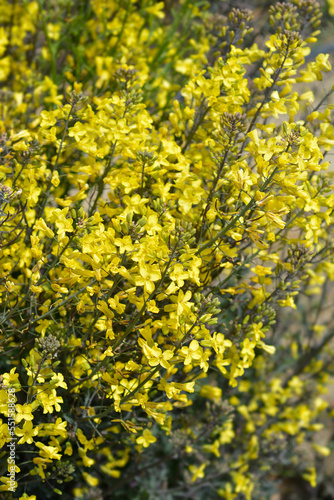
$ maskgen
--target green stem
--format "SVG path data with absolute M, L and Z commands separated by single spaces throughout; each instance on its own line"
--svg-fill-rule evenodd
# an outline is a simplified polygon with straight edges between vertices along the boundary
M 60 157 L 65 139 L 66 134 L 68 127 L 69 121 L 73 110 L 76 104 L 72 104 L 68 115 L 66 119 L 64 130 L 62 136 L 57 155 L 55 163 L 51 169 L 51 174 L 56 170 Z M 52 183 L 50 178 L 50 180 L 48 184 L 47 191 L 45 192 L 44 199 L 43 201 L 40 209 L 38 215 L 36 215 L 36 220 L 41 217 L 43 216 L 44 210 L 50 194 Z
M 144 302 L 144 304 L 138 313 L 133 319 L 130 323 L 125 333 L 117 340 L 113 346 L 112 345 L 113 350 L 117 348 L 123 341 L 131 332 L 140 319 L 143 313 L 146 309 L 146 304 L 152 299 L 154 295 L 156 295 L 161 286 L 164 282 L 169 268 L 171 264 L 174 259 L 175 254 L 179 244 L 180 238 L 178 238 L 168 262 L 162 275 L 162 276 L 158 282 L 156 287 L 151 293 L 148 298 Z
M 222 162 L 220 164 L 217 174 L 210 191 L 206 202 L 204 211 L 201 223 L 200 231 L 197 238 L 197 242 L 201 239 L 204 223 L 206 214 L 209 208 L 215 193 L 216 188 L 218 183 L 227 159 L 227 156 L 230 150 L 231 146 L 232 136 L 230 136 L 227 148 L 224 155 Z
M 161 365 L 157 365 L 149 374 L 139 385 L 120 400 L 119 404 L 120 406 L 130 399 L 133 395 L 137 393 L 148 381 L 152 379 L 155 374 L 161 369 Z M 105 416 L 114 411 L 114 407 L 110 407 L 103 412 L 97 415 L 92 415 L 92 416 L 79 419 L 80 421 L 84 421 L 97 418 L 101 418 Z M 175 347 L 175 353 L 180 348 L 181 344 L 183 344 L 186 338 L 190 335 L 192 331 L 198 323 L 198 317 L 195 322 Z M 200 316 L 200 314 L 197 315 Z
M 196 114 L 193 125 L 189 133 L 186 138 L 186 140 L 181 151 L 183 155 L 189 146 L 197 130 L 202 123 L 205 117 L 211 108 L 210 106 L 205 107 L 205 105 L 206 99 L 204 98 L 199 107 Z
M 146 309 L 146 305 L 149 300 L 155 295 L 164 281 L 168 270 L 174 258 L 180 239 L 180 237 L 176 243 L 173 250 L 162 276 L 157 285 L 155 289 L 144 302 L 144 305 L 130 323 L 124 334 L 111 346 L 114 351 L 132 331 L 140 319 L 143 313 Z M 71 388 L 71 390 L 78 385 L 91 378 L 105 363 L 104 359 L 103 361 L 98 362 L 89 375 L 83 379 L 74 384 Z
M 32 393 L 34 386 L 34 385 L 37 380 L 39 374 L 41 370 L 42 366 L 46 360 L 46 356 L 44 355 L 41 359 L 36 373 L 32 382 L 32 384 L 29 388 L 27 396 L 27 404 L 31 403 L 33 394 Z
M 51 315 L 57 310 L 71 300 L 76 297 L 81 293 L 85 291 L 87 287 L 87 286 L 91 286 L 98 280 L 94 279 L 87 285 L 86 285 L 75 293 L 65 299 L 56 305 L 56 307 L 52 309 L 47 311 L 47 312 L 35 319 L 29 324 L 32 325 L 41 320 Z
M 264 95 L 264 99 L 263 99 L 254 116 L 249 126 L 245 135 L 247 136 L 250 133 L 254 126 L 258 118 L 263 107 L 267 101 L 270 92 L 271 92 L 277 81 L 283 68 L 289 53 L 289 44 L 287 44 L 287 46 L 282 62 L 280 66 L 276 71 L 276 73 L 270 86 L 266 90 Z M 245 144 L 246 141 L 244 140 L 241 148 L 240 153 L 241 154 L 244 148 Z

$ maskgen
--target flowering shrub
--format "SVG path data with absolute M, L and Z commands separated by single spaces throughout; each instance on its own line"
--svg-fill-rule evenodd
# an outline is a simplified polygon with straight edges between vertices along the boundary
M 210 5 L 203 1 L 157 2 L 149 0 L 19 1 L 0 0 L 0 131 L 1 385 L 1 491 L 5 498 L 57 498 L 95 499 L 100 498 L 163 499 L 185 498 L 268 499 L 287 475 L 298 478 L 308 493 L 315 491 L 322 456 L 331 453 L 316 433 L 334 414 L 325 394 L 333 371 L 334 320 L 327 314 L 334 271 L 333 248 L 334 196 L 328 158 L 334 142 L 330 89 L 324 97 L 318 95 L 319 83 L 331 68 L 327 54 L 305 62 L 319 33 L 321 10 L 313 0 L 272 3 L 257 34 L 252 12 L 223 2 Z M 15 394 L 15 431 L 9 424 L 8 390 Z M 7 445 L 16 437 L 15 466 L 9 467 Z

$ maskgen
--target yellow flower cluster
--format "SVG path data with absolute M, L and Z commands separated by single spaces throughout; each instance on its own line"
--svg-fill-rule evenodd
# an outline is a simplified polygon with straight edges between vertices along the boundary
M 312 342 L 301 339 L 276 334 L 276 316 L 296 310 L 300 292 L 320 294 L 324 283 L 334 279 L 333 245 L 334 201 L 327 155 L 334 143 L 331 104 L 317 98 L 309 85 L 331 70 L 328 55 L 318 55 L 314 61 L 304 64 L 317 35 L 318 9 L 316 2 L 293 2 L 308 13 L 309 35 L 277 25 L 281 6 L 271 12 L 274 28 L 260 47 L 254 42 L 242 48 L 236 38 L 250 36 L 245 12 L 237 9 L 213 23 L 209 9 L 200 11 L 201 2 L 182 0 L 172 22 L 163 2 L 100 0 L 79 3 L 72 13 L 70 1 L 0 1 L 0 248 L 1 342 L 3 355 L 0 401 L 2 447 L 17 437 L 15 471 L 53 485 L 55 492 L 75 475 L 74 498 L 81 498 L 108 481 L 117 488 L 136 475 L 131 467 L 161 443 L 178 443 L 186 464 L 184 481 L 191 486 L 211 474 L 214 460 L 220 465 L 215 492 L 224 499 L 259 498 L 252 464 L 287 437 L 301 443 L 321 427 L 317 418 L 328 406 L 322 395 L 330 373 L 319 353 L 331 342 L 330 328 L 316 329 Z M 8 387 L 15 390 L 15 435 L 6 424 Z M 35 498 L 31 479 L 15 482 L 22 499 Z M 277 355 L 288 350 L 296 362 L 281 373 L 277 367 Z M 208 399 L 213 424 L 200 442 L 205 421 L 203 398 Z M 315 485 L 313 462 L 303 468 L 304 479 Z M 0 491 L 13 491 L 7 474 L 0 478 Z M 316 444 L 315 451 L 327 455 L 329 449 Z M 182 425 L 182 437 L 175 431 Z

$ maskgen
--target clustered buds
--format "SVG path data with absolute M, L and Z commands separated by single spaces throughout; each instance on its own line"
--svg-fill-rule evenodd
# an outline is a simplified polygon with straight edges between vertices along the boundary
M 191 222 L 189 222 L 182 220 L 176 219 L 175 224 L 175 229 L 171 231 L 171 235 L 173 236 L 177 236 L 179 239 L 180 243 L 191 245 L 195 240 L 194 236 L 197 230 L 193 227 Z
M 280 34 L 279 32 L 278 39 L 279 39 L 281 43 L 281 47 L 275 44 L 278 51 L 283 49 L 286 53 L 286 57 L 291 57 L 296 50 L 296 49 L 302 45 L 303 41 L 299 33 L 295 31 L 283 30 Z
M 60 484 L 71 481 L 73 478 L 72 474 L 76 471 L 74 467 L 70 462 L 66 461 L 66 462 L 61 461 L 56 464 L 56 465 L 52 467 L 52 472 L 48 472 L 47 475 L 48 477 L 52 475 L 53 476 L 57 477 L 57 483 Z
M 253 28 L 249 27 L 248 23 L 253 19 L 253 14 L 251 10 L 245 9 L 233 8 L 228 16 L 229 25 L 230 29 L 229 34 L 229 42 L 239 46 L 243 41 L 244 37 L 253 31 Z
M 205 24 L 207 29 L 209 30 L 209 39 L 212 46 L 211 53 L 216 57 L 221 56 L 221 52 L 215 49 L 224 49 L 224 52 L 227 53 L 231 45 L 241 45 L 243 42 L 245 37 L 253 31 L 253 28 L 248 25 L 253 20 L 253 14 L 251 10 L 247 9 L 232 8 L 228 15 L 228 16 L 217 14 L 210 16 Z
M 10 148 L 9 148 L 7 143 L 8 139 L 7 133 L 2 133 L 0 136 L 0 163 L 1 165 L 6 163 L 8 158 L 8 156 L 10 153 Z
M 171 210 L 174 208 L 175 204 L 174 200 L 169 200 L 166 202 L 161 198 L 157 198 L 152 201 L 153 208 L 158 212 L 160 217 L 166 212 L 169 210 Z
M 18 196 L 22 193 L 22 189 L 18 190 L 19 191 L 14 191 L 8 186 L 1 183 L 0 184 L 0 207 L 3 205 L 8 203 Z M 3 213 L 1 209 L 1 215 L 4 215 L 4 211 Z
M 232 26 L 232 23 L 236 28 L 240 29 L 244 29 L 246 25 L 246 23 L 250 22 L 253 18 L 253 12 L 249 9 L 245 8 L 247 9 L 232 8 L 230 13 L 229 14 L 228 18 Z
M 127 109 L 140 103 L 142 99 L 142 92 L 138 83 L 136 83 L 137 79 L 136 75 L 137 71 L 134 69 L 119 68 L 119 69 L 115 71 L 114 76 L 116 84 L 116 88 L 120 90 L 122 97 L 126 98 L 125 104 Z
M 303 35 L 308 32 L 311 32 L 319 26 L 321 17 L 321 12 L 319 3 L 314 0 L 296 0 L 292 2 L 278 2 L 269 7 L 269 22 L 276 33 L 282 33 L 285 31 L 301 31 Z M 313 32 L 312 35 L 317 34 Z
M 57 352 L 59 349 L 61 345 L 59 341 L 56 336 L 50 334 L 47 336 L 36 340 L 36 342 L 42 355 L 48 358 L 57 357 Z
M 66 93 L 66 97 L 70 105 L 74 108 L 76 108 L 80 103 L 83 104 L 89 99 L 85 96 L 84 96 L 82 92 L 77 93 L 75 90 L 73 90 Z
M 114 76 L 114 77 L 117 81 L 120 88 L 123 89 L 127 90 L 128 86 L 132 84 L 135 80 L 137 78 L 135 78 L 137 71 L 134 69 L 130 69 L 122 68 L 122 67 L 115 71 Z
M 281 33 L 286 30 L 287 31 L 294 31 L 298 30 L 299 26 L 297 20 L 298 14 L 296 5 L 289 2 L 278 2 L 269 7 L 269 20 L 270 24 L 274 29 L 276 33 Z
M 5 201 L 9 200 L 13 193 L 12 189 L 8 186 L 1 183 L 0 184 L 0 204 L 2 205 Z
M 8 137 L 7 133 L 3 133 L 1 134 L 0 135 L 0 148 L 2 154 L 7 146 Z
M 271 305 L 267 303 L 262 303 L 264 304 L 260 304 L 257 308 L 257 313 L 255 317 L 254 316 L 254 321 L 262 321 L 263 324 L 271 326 L 275 324 L 276 322 L 276 313 L 275 309 Z
M 284 122 L 282 126 L 283 132 L 285 137 L 284 139 L 281 143 L 282 145 L 286 144 L 288 146 L 288 150 L 291 147 L 295 147 L 299 145 L 300 139 L 302 135 L 299 126 L 296 126 L 293 130 L 289 129 L 286 122 Z
M 22 152 L 22 156 L 26 164 L 27 162 L 39 152 L 40 148 L 39 142 L 35 139 L 34 139 L 27 144 L 29 144 L 27 150 Z
M 184 451 L 187 447 L 191 445 L 191 439 L 189 435 L 189 433 L 187 433 L 185 429 L 176 429 L 170 433 L 170 436 L 173 448 L 176 451 L 184 453 Z
M 293 130 L 289 135 L 287 138 L 287 141 L 290 146 L 297 145 L 299 141 L 300 137 L 300 132 L 297 130 Z
M 217 324 L 218 320 L 217 318 L 212 318 L 212 315 L 217 315 L 220 311 L 220 303 L 219 299 L 211 294 L 205 296 L 201 293 L 196 292 L 194 295 L 195 304 L 199 307 L 200 315 L 199 320 L 201 323 L 205 323 L 209 325 L 213 325 Z
M 310 251 L 305 247 L 301 245 L 297 245 L 294 249 L 288 249 L 288 253 L 289 261 L 292 265 L 293 269 L 294 268 L 301 266 L 305 261 L 309 255 Z
M 229 404 L 227 400 L 219 399 L 217 400 L 207 401 L 206 406 L 208 413 L 207 420 L 210 425 L 211 429 L 215 428 L 219 429 L 224 422 L 231 420 L 231 416 L 234 414 L 234 410 L 233 406 Z
M 119 233 L 122 234 L 138 235 L 143 229 L 143 228 L 147 222 L 147 218 L 143 216 L 136 222 L 133 221 L 133 213 L 127 213 L 125 220 L 121 221 L 117 219 L 113 219 L 112 221 L 114 229 Z
M 304 31 L 309 30 L 314 30 L 320 26 L 321 20 L 322 15 L 319 3 L 315 0 L 297 0 L 297 6 L 299 13 L 300 18 L 302 21 L 302 26 L 304 29 Z M 313 36 L 317 33 L 312 33 Z
M 136 156 L 137 160 L 141 162 L 144 165 L 152 166 L 154 163 L 158 158 L 159 157 L 153 153 L 155 152 L 149 151 L 145 151 L 139 150 L 136 154 Z

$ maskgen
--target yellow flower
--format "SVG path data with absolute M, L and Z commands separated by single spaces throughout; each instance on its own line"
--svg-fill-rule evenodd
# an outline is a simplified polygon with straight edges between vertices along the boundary
M 52 127 L 56 124 L 57 120 L 57 111 L 42 111 L 41 114 L 42 120 L 40 124 L 41 127 L 43 128 L 47 128 Z
M 165 15 L 162 11 L 164 8 L 164 2 L 157 2 L 156 4 L 150 7 L 146 7 L 145 10 L 148 13 L 157 17 L 161 19 L 165 17 Z
M 52 413 L 55 409 L 58 413 L 61 409 L 60 403 L 64 402 L 63 401 L 63 397 L 57 396 L 56 390 L 52 389 L 50 393 L 42 392 L 41 393 L 37 395 L 37 401 L 39 401 L 43 407 L 43 413 Z M 55 408 L 52 407 L 54 406 Z
M 159 280 L 161 278 L 161 274 L 158 265 L 149 266 L 145 264 L 141 264 L 139 269 L 140 277 L 134 279 L 137 286 L 143 286 L 145 291 L 149 293 L 152 293 L 154 289 L 154 282 Z
M 215 440 L 213 444 L 210 445 L 208 444 L 203 445 L 203 451 L 205 451 L 207 453 L 213 453 L 218 459 L 220 456 L 220 452 L 219 450 L 220 446 L 220 442 L 219 440 Z
M 31 421 L 25 421 L 24 425 L 23 425 L 22 429 L 17 428 L 15 429 L 15 433 L 17 436 L 21 436 L 21 438 L 18 442 L 18 444 L 21 444 L 26 442 L 30 445 L 33 441 L 33 437 L 37 435 L 38 433 L 38 428 L 33 428 L 33 425 Z
M 221 388 L 213 386 L 205 385 L 203 385 L 199 393 L 200 396 L 207 398 L 213 401 L 216 401 L 220 399 L 222 395 L 222 391 Z
M 315 488 L 317 484 L 317 480 L 316 469 L 313 467 L 309 467 L 303 475 L 302 477 L 307 481 L 308 481 L 313 488 Z
M 35 222 L 34 227 L 35 230 L 40 231 L 50 238 L 53 238 L 54 236 L 54 232 L 47 226 L 45 221 L 43 220 L 45 219 L 40 218 Z
M 190 291 L 188 290 L 185 294 L 181 289 L 176 297 L 175 295 L 174 295 L 170 297 L 171 301 L 175 304 L 170 304 L 165 306 L 164 309 L 167 313 L 168 312 L 176 311 L 177 315 L 179 316 L 184 313 L 185 314 L 190 314 L 191 310 L 191 306 L 194 304 L 189 301 L 192 295 Z
M 145 448 L 146 448 L 151 444 L 157 441 L 156 437 L 152 435 L 151 431 L 149 429 L 145 429 L 141 437 L 136 438 L 136 442 L 140 445 L 141 445 Z
M 22 419 L 23 420 L 29 421 L 33 420 L 34 416 L 32 414 L 33 408 L 32 404 L 26 404 L 22 405 L 20 404 L 16 404 L 15 408 L 16 414 L 16 418 L 15 416 L 16 423 L 20 423 Z
M 167 370 L 170 366 L 168 360 L 172 358 L 174 354 L 171 350 L 166 350 L 162 351 L 153 341 L 151 346 L 146 342 L 142 339 L 138 339 L 138 343 L 142 348 L 144 354 L 147 358 L 150 366 L 156 366 L 159 364 Z

